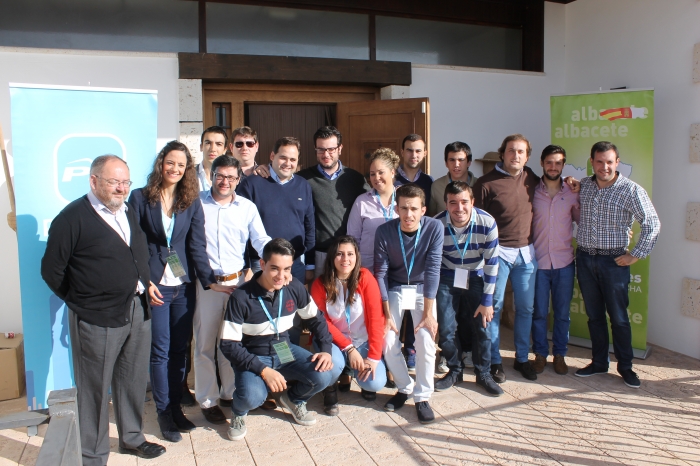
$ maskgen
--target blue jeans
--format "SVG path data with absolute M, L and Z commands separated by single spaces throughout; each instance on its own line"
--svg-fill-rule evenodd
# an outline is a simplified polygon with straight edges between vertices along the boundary
M 354 376 L 359 386 L 366 391 L 377 392 L 381 390 L 386 385 L 386 366 L 381 358 L 377 365 L 374 378 L 369 378 L 365 381 L 361 381 L 358 377 L 358 371 L 354 370 Z M 333 361 L 332 378 L 333 383 L 338 380 L 346 365 L 350 364 L 345 354 L 341 351 L 339 347 L 334 344 L 332 346 L 332 357 Z M 367 341 L 355 349 L 359 352 L 363 359 L 366 358 L 369 350 L 369 343 Z
M 514 340 L 516 352 L 516 361 L 525 363 L 528 359 L 534 302 L 535 286 L 537 263 L 533 256 L 531 262 L 526 264 L 520 252 L 514 263 L 510 263 L 499 257 L 499 267 L 494 296 L 494 317 L 489 326 L 492 346 L 491 353 L 491 364 L 501 364 L 502 360 L 499 349 L 500 343 L 499 329 L 507 280 L 510 278 L 514 296 L 515 311 L 514 334 Z
M 291 343 L 289 347 L 296 360 L 282 365 L 276 353 L 272 356 L 257 356 L 260 361 L 267 366 L 279 372 L 287 381 L 294 380 L 298 382 L 286 391 L 289 398 L 295 404 L 308 401 L 312 396 L 326 388 L 332 382 L 332 371 L 319 372 L 315 370 L 316 362 L 311 361 L 312 354 L 306 350 Z M 235 389 L 232 401 L 232 411 L 235 415 L 242 416 L 246 415 L 249 411 L 262 405 L 266 399 L 268 392 L 267 385 L 259 375 L 250 371 L 241 371 L 234 367 L 235 383 Z
M 446 359 L 448 367 L 453 371 L 462 373 L 463 369 L 460 356 L 462 351 L 471 351 L 474 364 L 474 373 L 489 373 L 492 359 L 491 355 L 490 322 L 484 329 L 481 314 L 475 318 L 474 314 L 481 303 L 483 292 L 483 278 L 475 275 L 469 278 L 469 290 L 453 287 L 454 277 L 441 276 L 436 298 L 439 344 L 442 354 Z M 471 342 L 470 346 L 462 347 L 464 341 Z
M 573 291 L 575 272 L 575 261 L 567 266 L 557 269 L 537 269 L 536 280 L 534 310 L 532 325 L 533 352 L 545 356 L 549 356 L 549 344 L 547 340 L 547 318 L 549 311 L 551 294 L 554 324 L 552 340 L 553 344 L 552 354 L 565 356 L 567 352 L 567 346 L 569 338 L 570 314 L 570 306 L 573 295 Z
M 633 353 L 631 339 L 631 328 L 627 311 L 629 303 L 628 288 L 630 280 L 630 266 L 617 266 L 614 260 L 615 256 L 590 255 L 582 251 L 577 251 L 576 261 L 577 265 L 577 275 L 587 314 L 589 331 L 592 344 L 592 361 L 595 367 L 601 369 L 607 369 L 609 365 L 609 337 L 606 313 L 609 315 L 612 332 L 614 352 L 618 362 L 617 367 L 618 371 L 632 368 Z
M 158 414 L 165 412 L 170 406 L 180 406 L 180 401 L 182 397 L 182 385 L 185 378 L 185 374 L 188 344 L 192 338 L 193 320 L 196 298 L 196 290 L 194 282 L 173 286 L 157 285 L 159 291 L 162 295 L 164 304 L 160 306 L 152 306 L 152 316 L 151 320 L 152 338 L 150 359 L 152 392 Z

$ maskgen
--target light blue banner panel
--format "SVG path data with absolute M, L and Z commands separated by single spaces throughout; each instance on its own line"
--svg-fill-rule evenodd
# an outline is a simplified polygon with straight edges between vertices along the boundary
M 41 278 L 40 265 L 45 249 L 49 226 L 54 217 L 70 202 L 87 193 L 89 189 L 89 166 L 96 156 L 113 153 L 127 161 L 134 187 L 143 187 L 155 157 L 157 129 L 157 92 L 153 91 L 45 86 L 10 83 L 12 144 L 14 161 L 21 296 L 25 347 L 25 359 L 28 409 L 45 408 L 48 394 L 51 390 L 68 388 L 74 385 L 72 367 L 67 310 L 63 302 L 52 293 Z

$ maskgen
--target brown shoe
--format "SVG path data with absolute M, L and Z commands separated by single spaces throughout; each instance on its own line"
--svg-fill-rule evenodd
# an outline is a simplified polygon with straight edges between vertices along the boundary
M 213 424 L 221 424 L 226 423 L 227 419 L 221 409 L 216 405 L 209 408 L 202 408 L 202 412 L 207 421 Z
M 561 355 L 555 355 L 553 364 L 554 370 L 557 374 L 562 375 L 566 375 L 568 372 L 568 367 L 565 361 L 565 357 Z
M 543 372 L 547 362 L 547 358 L 545 356 L 538 354 L 535 355 L 535 360 L 531 364 L 535 372 L 535 373 L 539 374 Z
M 267 410 L 276 410 L 277 408 L 276 400 L 275 399 L 271 393 L 268 393 L 267 399 L 265 401 L 261 407 L 262 409 Z

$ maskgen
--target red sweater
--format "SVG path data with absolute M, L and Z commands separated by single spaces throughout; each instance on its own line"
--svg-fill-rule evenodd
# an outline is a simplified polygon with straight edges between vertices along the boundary
M 367 269 L 361 267 L 357 291 L 362 299 L 365 326 L 367 330 L 369 346 L 368 358 L 374 360 L 380 360 L 382 355 L 385 321 L 379 287 L 375 279 Z M 331 322 L 326 309 L 327 295 L 319 277 L 313 283 L 311 289 L 311 295 L 318 308 L 322 311 L 326 319 L 329 330 L 333 338 L 333 343 L 340 348 L 345 348 L 353 343 Z

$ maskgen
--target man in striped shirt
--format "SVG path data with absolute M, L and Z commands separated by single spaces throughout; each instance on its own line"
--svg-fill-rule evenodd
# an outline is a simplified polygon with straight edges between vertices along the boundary
M 477 385 L 483 387 L 490 396 L 501 396 L 503 392 L 491 375 L 491 340 L 488 328 L 493 317 L 493 297 L 498 271 L 498 230 L 494 218 L 485 211 L 473 207 L 474 199 L 471 187 L 463 181 L 455 181 L 445 186 L 444 199 L 447 209 L 434 217 L 444 225 L 443 255 L 440 271 L 440 281 L 436 297 L 438 314 L 439 345 L 449 367 L 449 372 L 444 378 L 435 382 L 436 391 L 446 390 L 462 380 L 463 368 L 459 356 L 461 352 L 461 341 L 472 341 L 471 349 Z M 454 338 L 457 332 L 465 338 Z
M 609 338 L 606 313 L 610 316 L 614 351 L 617 361 L 617 370 L 627 385 L 633 388 L 640 388 L 640 380 L 632 369 L 633 353 L 631 339 L 631 328 L 627 310 L 629 303 L 628 288 L 630 281 L 630 266 L 649 255 L 658 237 L 660 229 L 660 221 L 648 195 L 642 187 L 620 174 L 617 170 L 620 161 L 618 148 L 610 142 L 602 141 L 593 145 L 591 152 L 591 164 L 595 175 L 582 179 L 580 198 L 581 218 L 576 237 L 578 244 L 576 262 L 578 280 L 585 305 L 592 346 L 592 363 L 574 373 L 581 378 L 607 372 L 609 363 Z M 628 233 L 635 219 L 641 226 L 639 239 L 631 251 L 627 250 L 629 242 Z

